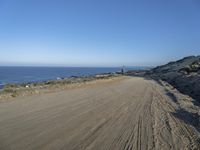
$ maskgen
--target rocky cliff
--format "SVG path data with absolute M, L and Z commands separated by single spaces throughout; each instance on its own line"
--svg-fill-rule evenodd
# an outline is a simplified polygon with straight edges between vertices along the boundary
M 168 82 L 169 83 L 179 90 L 179 91 L 192 97 L 198 102 L 196 103 L 200 103 L 200 56 L 189 56 L 177 61 L 168 63 L 168 64 L 156 67 L 149 71 L 147 74 L 152 76 L 154 78 L 161 79 Z

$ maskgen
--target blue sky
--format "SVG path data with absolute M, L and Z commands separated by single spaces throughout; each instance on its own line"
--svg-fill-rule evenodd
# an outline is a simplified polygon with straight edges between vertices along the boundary
M 196 55 L 200 54 L 200 0 L 0 0 L 0 65 L 21 65 L 44 66 L 120 66 L 124 65 L 129 66 L 150 66 L 158 65 L 190 55 Z

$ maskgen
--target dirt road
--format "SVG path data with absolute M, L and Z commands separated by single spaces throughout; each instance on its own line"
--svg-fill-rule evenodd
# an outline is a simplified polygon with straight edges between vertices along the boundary
M 54 150 L 60 149 L 65 150 L 108 150 L 138 150 L 155 149 L 159 150 L 164 149 L 200 149 L 198 130 L 195 125 L 187 122 L 181 116 L 179 111 L 184 107 L 193 106 L 195 111 L 195 107 L 190 100 L 186 101 L 183 104 L 179 103 L 179 97 L 173 98 L 166 95 L 166 90 L 154 81 L 135 77 L 124 77 L 122 79 L 100 83 L 84 87 L 52 93 L 31 96 L 29 97 L 16 98 L 16 100 L 0 103 L 0 149 L 3 150 Z

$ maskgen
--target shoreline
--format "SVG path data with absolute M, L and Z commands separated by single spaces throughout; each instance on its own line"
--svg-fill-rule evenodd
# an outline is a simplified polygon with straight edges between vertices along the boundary
M 103 80 L 114 79 L 114 78 L 122 76 L 121 74 L 117 73 L 105 73 L 103 74 L 99 74 L 86 76 L 82 76 L 78 77 L 79 76 L 73 76 L 66 78 L 57 78 L 57 80 L 48 80 L 44 81 L 23 83 L 15 84 L 7 84 L 1 89 L 0 90 L 0 100 L 11 98 L 14 98 L 20 96 L 24 96 L 36 94 L 47 93 L 56 91 L 60 91 L 65 89 L 69 89 L 82 86 L 92 82 L 92 81 Z
M 94 76 L 98 74 L 113 74 L 118 73 L 120 72 L 122 68 L 120 67 L 35 67 L 24 67 L 18 66 L 20 67 L 9 66 L 1 67 L 0 65 L 0 72 L 1 76 L 0 83 L 0 91 L 5 85 L 10 84 L 25 84 L 43 82 L 50 80 L 65 79 L 65 78 L 76 77 Z M 129 66 L 125 68 L 125 72 L 132 70 L 143 70 L 148 67 L 142 66 Z
M 68 77 L 67 76 L 65 77 L 58 77 L 60 76 L 50 79 L 38 80 L 38 81 L 36 80 L 24 82 L 22 81 L 23 82 L 18 82 L 14 83 L 16 82 L 4 83 L 0 83 L 0 92 L 3 88 L 4 89 L 5 86 L 20 86 L 34 84 L 38 84 L 47 82 L 52 81 L 64 80 L 68 79 L 77 78 L 85 78 L 94 77 L 100 75 L 109 75 L 120 74 L 117 72 L 113 72 L 115 73 L 109 72 L 105 72 L 107 73 L 102 73 L 90 75 L 79 75 L 81 76 L 72 75 Z

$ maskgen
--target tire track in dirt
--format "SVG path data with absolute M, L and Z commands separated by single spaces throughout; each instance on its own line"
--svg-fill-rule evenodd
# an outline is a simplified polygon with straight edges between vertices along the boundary
M 181 107 L 178 103 L 176 104 L 168 97 L 164 91 L 162 86 L 158 84 L 154 81 L 136 77 L 122 77 L 124 78 L 111 83 L 97 84 L 92 86 L 58 92 L 54 93 L 44 94 L 37 96 L 19 98 L 15 100 L 0 104 L 0 150 L 7 150 L 11 149 L 22 150 L 52 150 L 58 150 L 62 149 L 73 150 L 149 150 L 155 149 L 157 150 L 164 149 L 199 149 L 199 137 L 192 127 L 171 114 Z

